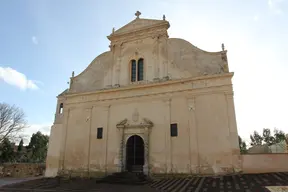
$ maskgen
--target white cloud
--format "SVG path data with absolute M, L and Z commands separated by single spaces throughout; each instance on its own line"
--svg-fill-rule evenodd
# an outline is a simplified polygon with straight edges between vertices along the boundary
M 17 87 L 23 90 L 30 89 L 34 89 L 32 90 L 38 89 L 38 87 L 35 83 L 35 81 L 31 80 L 28 79 L 25 74 L 19 72 L 9 67 L 0 67 L 0 79 L 1 79 L 5 82 L 9 84 Z
M 285 1 L 283 0 L 268 0 L 268 5 L 271 11 L 272 11 L 276 14 L 281 14 L 283 13 L 282 9 L 281 9 L 279 4 L 281 4 L 281 2 Z
M 33 44 L 37 45 L 38 44 L 38 40 L 36 36 L 32 36 L 32 40 Z

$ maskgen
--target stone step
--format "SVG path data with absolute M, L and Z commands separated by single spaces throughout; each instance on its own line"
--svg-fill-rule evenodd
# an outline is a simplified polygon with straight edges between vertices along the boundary
M 149 183 L 149 179 L 142 173 L 136 173 L 126 172 L 123 172 L 119 173 L 115 173 L 111 175 L 105 177 L 99 180 L 101 181 L 98 182 L 105 183 L 122 184 L 139 185 L 143 185 Z

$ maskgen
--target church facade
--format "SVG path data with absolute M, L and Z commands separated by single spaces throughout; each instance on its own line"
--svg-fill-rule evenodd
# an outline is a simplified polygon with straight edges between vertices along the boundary
M 46 163 L 46 177 L 52 177 L 57 175 L 66 174 L 88 176 L 100 176 L 115 172 L 128 171 L 142 171 L 146 174 L 169 174 L 174 173 L 197 174 L 212 174 L 237 172 L 241 170 L 240 154 L 234 106 L 232 81 L 233 73 L 228 70 L 227 52 L 222 44 L 222 50 L 218 52 L 208 52 L 200 49 L 185 40 L 176 38 L 169 38 L 167 30 L 171 26 L 164 16 L 161 20 L 141 19 L 138 11 L 134 20 L 117 30 L 113 30 L 108 37 L 110 41 L 110 50 L 97 56 L 83 72 L 76 76 L 72 75 L 69 88 L 59 95 L 54 123 L 51 131 Z

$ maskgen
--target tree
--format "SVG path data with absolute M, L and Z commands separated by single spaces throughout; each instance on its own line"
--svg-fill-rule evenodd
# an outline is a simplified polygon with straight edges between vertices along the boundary
M 253 135 L 250 135 L 251 143 L 249 143 L 253 146 L 258 145 L 262 145 L 263 143 L 261 142 L 263 142 L 269 146 L 274 145 L 272 144 L 281 143 L 279 142 L 288 140 L 288 138 L 286 138 L 285 133 L 282 131 L 275 128 L 274 131 L 274 135 L 271 135 L 271 132 L 269 128 L 265 128 L 264 127 L 263 132 L 261 137 L 257 131 L 255 131 L 254 130 Z
M 245 142 L 246 141 L 243 141 L 241 137 L 238 135 L 238 139 L 239 143 L 240 153 L 243 154 L 247 153 L 247 146 Z
M 286 140 L 285 133 L 282 131 L 275 128 L 274 131 L 274 135 L 275 143 L 278 143 L 284 140 Z
M 24 143 L 22 138 L 21 141 L 19 143 L 18 147 L 17 152 L 22 152 L 23 150 L 23 145 Z
M 9 140 L 8 138 L 5 138 L 1 144 L 0 149 L 0 160 L 2 163 L 7 162 L 12 162 L 14 159 L 14 150 L 12 146 L 12 144 Z
M 11 140 L 15 139 L 18 135 L 20 131 L 21 131 L 25 128 L 27 124 L 25 120 L 25 115 L 23 111 L 19 108 L 14 106 L 15 105 L 11 106 L 8 104 L 4 103 L 0 103 L 0 143 L 1 143 L 6 139 Z
M 32 162 L 38 162 L 36 163 L 45 162 L 47 151 L 49 138 L 47 135 L 43 135 L 39 130 L 37 133 L 32 135 L 29 145 L 27 146 L 28 152 L 28 153 L 30 152 L 31 153 L 31 157 L 30 158 Z
M 259 135 L 260 134 L 256 131 L 254 131 L 252 136 L 251 134 L 250 137 L 251 141 L 250 144 L 251 146 L 260 145 L 262 145 L 263 137 Z
M 16 161 L 19 162 L 27 162 L 28 158 L 27 156 L 26 149 L 24 146 L 24 144 L 23 139 L 21 139 L 18 146 L 16 156 Z
M 264 142 L 269 146 L 276 143 L 274 142 L 276 141 L 275 139 L 271 134 L 271 133 L 270 129 L 266 128 L 264 128 L 263 131 L 262 135 L 263 137 Z

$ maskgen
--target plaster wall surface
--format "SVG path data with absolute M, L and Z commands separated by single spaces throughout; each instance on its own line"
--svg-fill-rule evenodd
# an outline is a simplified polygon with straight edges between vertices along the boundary
M 48 157 L 46 161 L 46 167 L 45 176 L 48 177 L 52 177 L 57 176 L 59 165 L 60 149 L 62 138 L 62 133 L 63 129 L 62 128 L 62 124 L 55 124 L 51 127 L 49 141 L 48 147 L 47 156 Z
M 66 134 L 62 135 L 62 141 L 66 138 L 66 143 L 64 147 L 64 158 L 62 162 L 63 168 L 69 170 L 78 170 L 96 172 L 115 172 L 118 170 L 119 158 L 119 131 L 116 124 L 127 117 L 129 124 L 140 124 L 141 118 L 146 118 L 153 122 L 153 126 L 150 130 L 149 139 L 149 172 L 154 173 L 198 173 L 209 174 L 224 171 L 231 171 L 238 166 L 233 160 L 233 147 L 230 136 L 234 133 L 230 131 L 228 110 L 229 104 L 227 97 L 231 97 L 232 92 L 231 81 L 231 74 L 225 77 L 221 77 L 219 82 L 208 78 L 201 89 L 191 89 L 192 84 L 197 84 L 199 80 L 188 80 L 184 83 L 180 82 L 174 84 L 157 84 L 156 94 L 151 86 L 145 90 L 133 88 L 133 89 L 118 91 L 117 99 L 114 98 L 114 92 L 103 93 L 101 99 L 105 98 L 107 100 L 99 101 L 99 94 L 88 94 L 83 102 L 82 96 L 72 96 L 67 98 L 65 106 L 70 110 L 66 111 L 68 117 L 67 122 L 62 125 L 67 128 Z M 177 123 L 178 127 L 178 137 L 170 137 L 170 124 Z M 130 136 L 136 134 L 142 134 L 140 129 L 135 128 L 128 128 L 124 141 Z M 103 139 L 97 139 L 97 128 L 103 127 Z M 137 111 L 138 116 L 137 120 L 133 121 L 133 114 Z M 218 86 L 212 86 L 220 82 L 223 84 Z M 137 97 L 132 96 L 138 92 Z M 178 87 L 176 91 L 173 86 Z M 213 143 L 217 143 L 216 147 Z
M 281 153 L 279 154 L 249 154 L 241 155 L 242 161 L 243 162 L 242 167 L 244 173 L 259 173 L 278 172 L 288 172 L 288 163 L 287 165 L 288 159 L 288 154 L 286 153 Z

